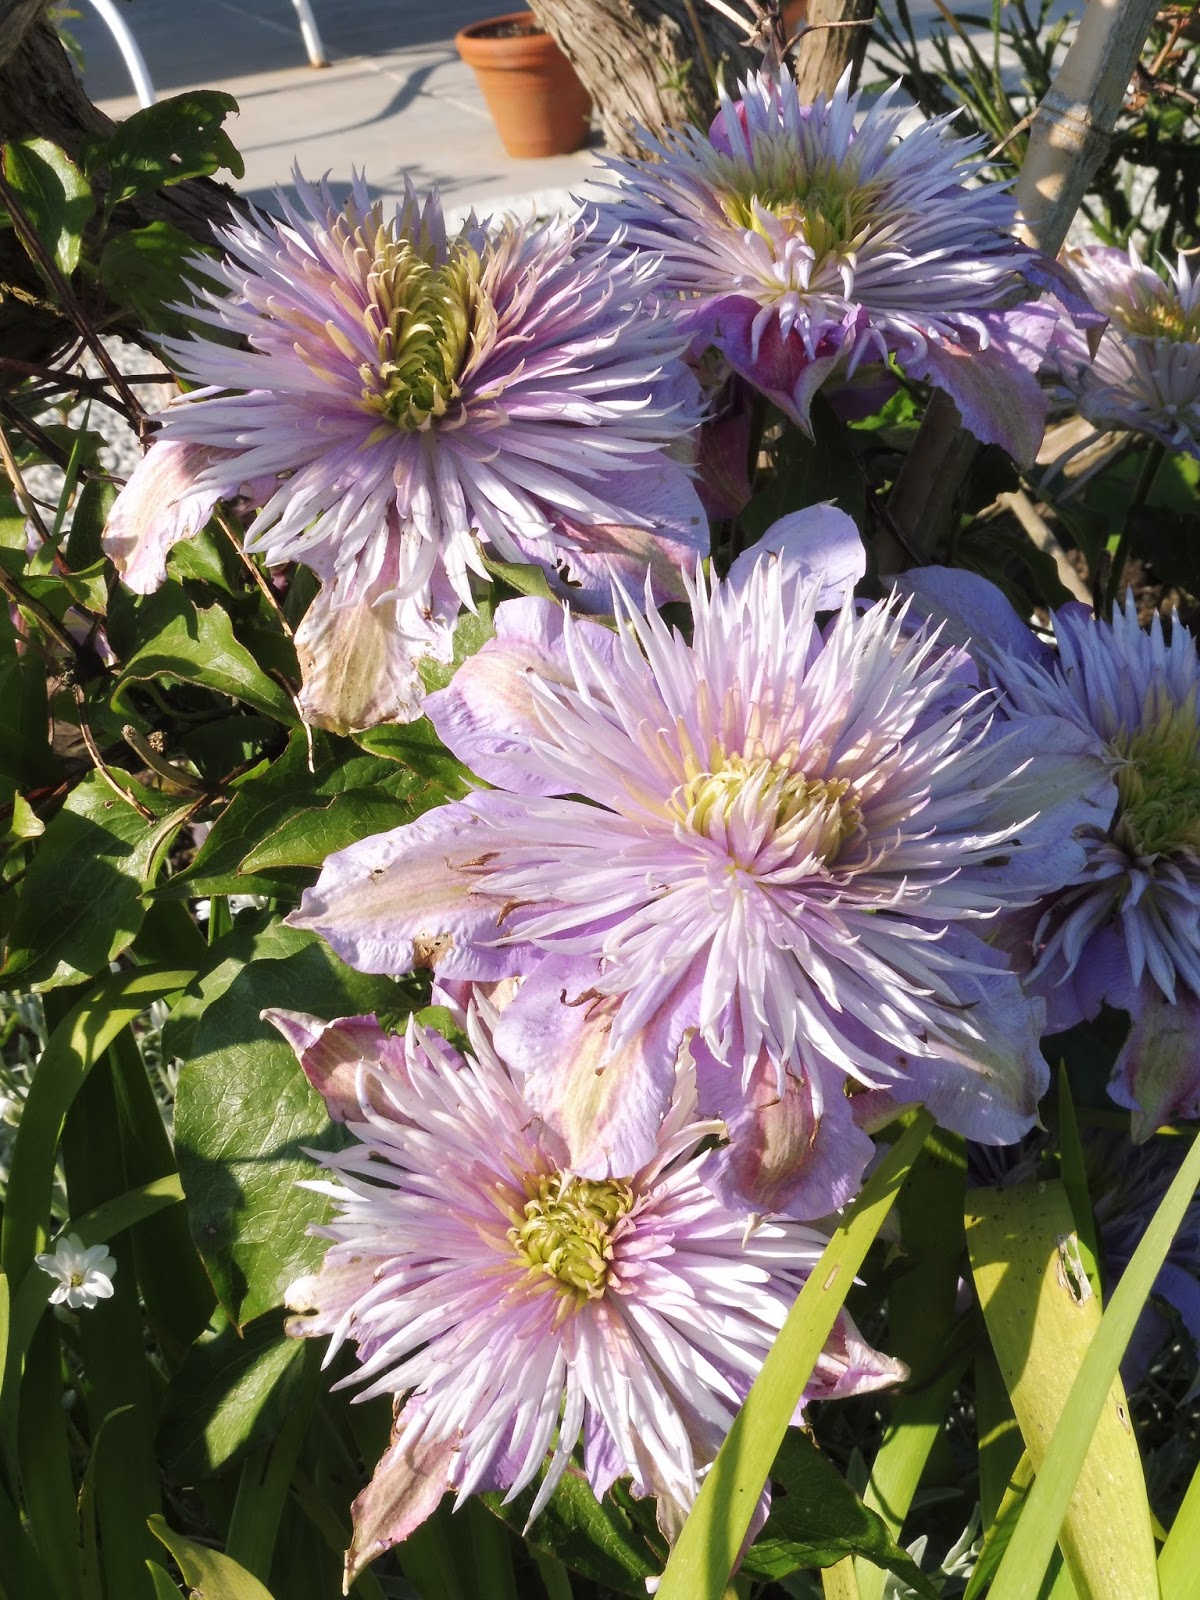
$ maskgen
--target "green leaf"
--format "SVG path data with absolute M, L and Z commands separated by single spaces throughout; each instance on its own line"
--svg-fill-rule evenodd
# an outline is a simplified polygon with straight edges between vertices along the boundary
M 533 1548 L 546 1551 L 577 1573 L 609 1589 L 645 1600 L 645 1579 L 661 1570 L 663 1554 L 648 1543 L 644 1533 L 611 1492 L 598 1502 L 582 1472 L 570 1465 L 546 1506 L 524 1536 Z M 524 1530 L 540 1479 L 506 1504 L 498 1492 L 481 1496 L 490 1509 L 519 1533 Z
M 84 230 L 96 206 L 89 183 L 63 150 L 45 138 L 30 138 L 5 145 L 0 160 L 5 177 L 29 221 L 64 277 L 69 277 L 79 262 Z
M 226 1555 L 188 1539 L 170 1529 L 162 1517 L 149 1518 L 148 1526 L 153 1534 L 170 1552 L 178 1564 L 186 1582 L 206 1600 L 273 1600 L 265 1587 Z
M 745 544 L 760 538 L 775 520 L 800 508 L 831 499 L 861 526 L 866 509 L 863 470 L 855 449 L 855 436 L 819 395 L 814 401 L 810 417 L 815 435 L 810 440 L 798 429 L 788 425 L 776 450 L 774 475 L 756 492 L 752 501 L 738 519 Z
M 427 657 L 417 664 L 424 687 L 431 692 L 446 687 L 463 660 L 476 653 L 494 634 L 491 605 L 480 601 L 475 611 L 461 616 L 454 630 L 453 655 L 450 665 Z
M 1103 1305 L 1102 1288 L 1098 1264 L 1099 1255 L 1095 1221 L 1089 1192 L 1084 1154 L 1066 1064 L 1060 1061 L 1058 1077 L 1058 1136 L 1060 1177 L 1069 1200 L 1079 1245 L 1080 1256 L 1099 1307 Z
M 850 1555 L 860 1555 L 901 1578 L 921 1596 L 936 1600 L 936 1593 L 911 1556 L 896 1543 L 881 1517 L 864 1505 L 836 1468 L 807 1435 L 790 1428 L 770 1476 L 776 1481 L 769 1518 L 739 1569 L 752 1577 L 773 1581 L 801 1568 L 829 1568 Z
M 201 685 L 240 701 L 285 724 L 295 724 L 299 719 L 290 695 L 263 672 L 250 652 L 236 640 L 229 615 L 218 605 L 195 607 L 179 587 L 168 585 L 138 614 L 143 626 L 153 626 L 153 635 L 127 662 L 113 692 L 112 703 L 117 711 L 130 709 L 129 690 L 134 685 L 170 680 Z
M 5 981 L 52 986 L 79 981 L 100 971 L 133 941 L 146 912 L 141 896 L 156 873 L 164 850 L 188 811 L 176 798 L 146 790 L 125 774 L 121 779 L 153 815 L 149 821 L 115 793 L 98 772 L 92 772 L 71 792 L 61 810 L 46 827 L 23 883 L 1 973 Z
M 489 574 L 517 593 L 557 601 L 557 597 L 550 588 L 544 568 L 532 563 L 515 563 L 496 560 L 484 555 L 484 564 Z
M 0 661 L 0 776 L 23 790 L 55 782 L 62 771 L 61 764 L 50 748 L 46 676 L 44 665 L 32 656 L 17 656 L 6 649 L 7 659 Z
M 49 1215 L 56 1154 L 63 1119 L 94 1061 L 128 1023 L 155 1001 L 182 988 L 191 978 L 190 972 L 142 970 L 107 975 L 70 1010 L 51 1035 L 30 1086 L 12 1152 L 0 1242 L 0 1262 L 11 1286 L 20 1285 L 45 1240 L 45 1225 Z
M 813 1268 L 770 1351 L 709 1472 L 673 1550 L 658 1591 L 659 1600 L 720 1600 L 788 1425 L 857 1272 L 932 1127 L 933 1118 L 925 1110 L 917 1114 L 865 1184 L 858 1198 L 845 1212 L 820 1259 Z
M 172 1581 L 166 1571 L 155 1562 L 146 1562 L 154 1587 L 156 1600 L 181 1600 L 181 1592 Z
M 180 1073 L 175 1114 L 176 1152 L 188 1202 L 193 1237 L 220 1301 L 239 1328 L 281 1304 L 288 1283 L 317 1266 L 325 1247 L 306 1233 L 309 1224 L 325 1218 L 327 1201 L 295 1186 L 318 1173 L 305 1148 L 333 1149 L 344 1136 L 329 1123 L 323 1102 L 307 1082 L 291 1049 L 260 1013 L 267 1007 L 301 1010 L 328 1019 L 367 1012 L 395 1003 L 400 987 L 391 980 L 364 976 L 344 965 L 321 942 L 315 940 L 284 959 L 250 962 L 199 1020 L 195 1030 L 192 1056 Z
M 302 1345 L 284 1334 L 281 1315 L 272 1312 L 247 1325 L 240 1333 L 228 1322 L 218 1330 L 209 1330 L 191 1349 L 169 1383 L 159 1434 L 159 1454 L 167 1474 L 175 1483 L 192 1484 L 274 1438 L 287 1414 L 296 1391 Z
M 966 1223 L 972 1271 L 995 1353 L 1038 1476 L 990 1591 L 994 1600 L 1035 1600 L 1057 1541 L 1081 1600 L 1158 1600 L 1154 1545 L 1142 1468 L 1116 1368 L 1162 1257 L 1155 1263 L 1122 1335 L 1111 1319 L 1117 1296 L 1102 1319 L 1080 1256 L 1069 1199 L 1059 1182 L 1036 1182 L 999 1189 L 978 1188 L 969 1192 Z M 1192 1182 L 1200 1171 L 1200 1145 L 1196 1146 Z M 1144 1239 L 1133 1260 L 1144 1259 Z M 1129 1283 L 1132 1263 L 1118 1289 Z
M 174 307 L 179 302 L 187 303 L 191 298 L 188 284 L 202 272 L 202 256 L 212 253 L 168 221 L 159 219 L 140 227 L 116 232 L 106 241 L 97 266 L 104 290 L 115 303 L 132 311 L 150 332 L 180 334 L 186 330 L 187 318 Z
M 888 1294 L 889 1352 L 908 1364 L 911 1376 L 900 1392 L 890 1397 L 890 1414 L 864 1497 L 867 1507 L 879 1514 L 891 1534 L 898 1539 L 931 1453 L 944 1431 L 946 1413 L 980 1331 L 977 1316 L 963 1317 L 956 1307 L 965 1242 L 962 1229 L 947 1222 L 962 1215 L 966 1178 L 966 1153 L 961 1137 L 938 1129 L 931 1134 L 898 1201 L 903 1256 Z M 882 1600 L 885 1580 L 877 1562 L 870 1571 L 859 1564 L 857 1580 L 862 1600 Z
M 307 739 L 298 731 L 281 757 L 242 782 L 233 801 L 216 822 L 192 864 L 163 888 L 164 895 L 243 893 L 257 889 L 255 874 L 276 875 L 291 868 L 319 866 L 330 852 L 363 837 L 404 823 L 433 806 L 466 791 L 465 770 L 444 751 L 411 739 L 407 747 L 415 765 L 403 766 L 395 752 L 391 758 L 360 753 L 352 743 L 319 733 L 313 736 L 313 771 L 309 769 Z
M 312 938 L 302 931 L 290 928 L 276 917 L 264 911 L 239 915 L 231 931 L 207 947 L 209 960 L 177 1000 L 164 1025 L 162 1039 L 163 1054 L 168 1058 L 186 1060 L 192 1057 L 195 1028 L 202 1015 L 224 993 L 250 961 L 282 958 L 307 947 Z
M 1158 1559 L 1158 1574 L 1162 1600 L 1190 1600 L 1195 1584 L 1196 1573 L 1200 1568 L 1200 1465 L 1194 1474 Z
M 244 177 L 244 161 L 222 126 L 227 116 L 238 111 L 237 100 L 223 91 L 199 89 L 179 94 L 144 108 L 119 123 L 105 142 L 92 145 L 88 155 L 88 170 L 93 173 L 103 167 L 108 169 L 109 187 L 105 202 L 109 211 L 123 201 L 195 177 L 207 176 L 224 167 L 236 178 Z

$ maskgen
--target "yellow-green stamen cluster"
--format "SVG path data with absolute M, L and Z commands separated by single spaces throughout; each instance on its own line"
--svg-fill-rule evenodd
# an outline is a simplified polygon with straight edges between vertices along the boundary
M 791 835 L 797 844 L 803 837 L 806 849 L 829 865 L 861 824 L 861 815 L 847 780 L 811 778 L 781 761 L 729 754 L 712 771 L 697 773 L 675 792 L 675 809 L 691 830 L 713 837 L 726 833 L 739 806 L 749 805 L 758 816 L 769 815 L 774 842 L 786 845 Z
M 415 239 L 397 236 L 393 226 L 383 222 L 381 207 L 375 207 L 352 228 L 353 217 L 344 217 L 333 231 L 345 255 L 361 273 L 368 302 L 361 315 L 376 344 L 376 360 L 359 365 L 363 408 L 403 431 L 414 431 L 445 415 L 460 394 L 458 381 L 487 298 L 480 290 L 481 263 L 476 251 L 462 239 L 450 245 L 448 255 L 424 231 Z M 332 321 L 324 330 L 342 352 L 357 357 L 357 352 Z
M 732 225 L 766 235 L 761 214 L 767 211 L 805 239 L 815 255 L 814 271 L 827 257 L 842 259 L 861 247 L 873 219 L 878 216 L 878 196 L 873 185 L 857 181 L 855 173 L 827 164 L 825 170 L 797 171 L 794 154 L 788 149 L 774 163 L 767 159 L 752 172 L 739 170 L 719 197 L 722 209 Z
M 1193 696 L 1183 704 L 1166 712 L 1155 726 L 1114 743 L 1127 760 L 1117 773 L 1118 817 L 1114 832 L 1117 841 L 1139 859 L 1183 851 L 1200 852 L 1200 733 Z
M 1185 309 L 1178 296 L 1168 292 L 1165 287 L 1161 294 L 1155 294 L 1137 285 L 1135 289 L 1136 305 L 1121 301 L 1106 308 L 1119 326 L 1132 335 L 1187 343 L 1200 342 L 1200 296 L 1190 309 Z
M 529 1176 L 523 1223 L 510 1229 L 508 1237 L 526 1267 L 554 1279 L 580 1301 L 599 1299 L 604 1293 L 612 1257 L 611 1231 L 634 1204 L 634 1192 L 628 1184 L 612 1180 L 588 1180 L 567 1173 Z

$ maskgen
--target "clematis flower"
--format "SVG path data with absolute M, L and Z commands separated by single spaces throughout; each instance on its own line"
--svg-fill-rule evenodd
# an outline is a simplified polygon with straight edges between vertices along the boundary
M 606 595 L 609 566 L 640 577 L 650 567 L 660 594 L 678 587 L 677 567 L 707 548 L 707 524 L 686 469 L 665 452 L 682 444 L 700 412 L 699 387 L 676 357 L 682 342 L 675 330 L 644 317 L 638 308 L 656 267 L 597 250 L 583 221 L 505 222 L 490 232 L 473 220 L 449 237 L 436 193 L 420 203 L 413 189 L 390 221 L 357 180 L 344 207 L 296 175 L 299 209 L 280 196 L 284 221 L 257 215 L 218 233 L 227 258 L 198 267 L 220 290 L 203 289 L 193 316 L 214 333 L 162 342 L 177 368 L 195 387 L 163 413 L 161 433 L 114 506 L 106 546 L 129 585 L 145 592 L 161 582 L 169 546 L 204 523 L 216 500 L 248 488 L 259 507 L 245 544 L 273 564 L 301 561 L 318 573 L 322 587 L 296 638 L 305 680 L 300 702 L 311 720 L 339 728 L 419 715 L 418 657 L 449 660 L 454 619 L 471 601 L 470 574 L 484 572 L 483 551 L 505 562 L 538 562 L 582 604 Z
M 1200 666 L 1194 636 L 1176 620 L 1167 636 L 1157 615 L 1148 630 L 1139 626 L 1132 596 L 1110 622 L 1096 619 L 1084 606 L 1069 605 L 1053 617 L 1054 646 L 1039 641 L 990 582 L 969 573 L 928 567 L 905 578 L 923 607 L 975 636 L 975 650 L 1016 715 L 1054 715 L 1072 723 L 1111 772 L 1111 801 L 1106 815 L 1077 834 L 1085 858 L 1064 884 L 1011 926 L 1008 938 L 1028 969 L 1026 987 L 1047 999 L 1049 1031 L 1061 1031 L 1098 1014 L 1103 1003 L 1130 1012 L 1133 1024 L 1108 1087 L 1113 1099 L 1132 1110 L 1134 1137 L 1140 1141 L 1174 1117 L 1200 1115 Z
M 291 1334 L 330 1337 L 329 1360 L 348 1339 L 357 1346 L 359 1398 L 391 1393 L 398 1403 L 392 1443 L 353 1508 L 354 1532 L 346 1569 L 346 1587 L 367 1562 L 407 1536 L 438 1504 L 445 1491 L 505 1490 L 511 1500 L 547 1465 L 529 1517 L 537 1517 L 582 1440 L 582 1467 L 597 1498 L 627 1474 L 636 1494 L 657 1496 L 663 1529 L 675 1531 L 826 1238 L 808 1226 L 767 1218 L 748 1229 L 746 1216 L 727 1209 L 705 1185 L 711 1157 L 698 1148 L 714 1127 L 694 1119 L 694 1084 L 682 1073 L 650 1159 L 638 1169 L 596 1182 L 574 1172 L 561 1139 L 540 1119 L 491 1045 L 486 1000 L 466 1012 L 472 1054 L 462 1057 L 440 1038 L 410 1023 L 405 1037 L 384 1037 L 372 1017 L 325 1023 L 294 1013 L 269 1013 L 353 1143 L 321 1159 L 334 1181 L 309 1184 L 335 1201 L 335 1218 L 321 1233 L 331 1241 L 319 1272 L 288 1289 Z M 879 1388 L 906 1375 L 902 1365 L 869 1348 L 843 1313 L 801 1403 Z
M 1100 431 L 1125 430 L 1145 434 L 1171 449 L 1200 459 L 1200 279 L 1194 280 L 1182 253 L 1175 271 L 1165 262 L 1166 279 L 1141 261 L 1133 244 L 1127 252 L 1096 246 L 1068 252 L 1067 260 L 1090 300 L 1110 320 L 1092 359 L 1085 336 L 1065 324 L 1056 332 L 1051 359 L 1065 390 L 1083 416 Z
M 1060 269 L 1013 238 L 1014 206 L 1001 184 L 975 182 L 981 140 L 954 139 L 944 116 L 899 136 L 907 110 L 889 108 L 890 92 L 863 113 L 846 74 L 831 97 L 805 106 L 790 74 L 749 77 L 737 102 L 725 98 L 708 134 L 694 127 L 641 135 L 645 156 L 608 162 L 622 185 L 614 212 L 630 244 L 664 256 L 663 289 L 677 295 L 676 317 L 700 347 L 715 346 L 732 367 L 806 430 L 813 396 L 829 382 L 844 383 L 894 359 L 907 374 L 947 390 L 972 433 L 1023 460 L 1033 459 L 1044 427 L 1046 403 L 1035 377 L 1057 320 L 1053 310 L 1030 304 L 1042 287 L 1052 286 L 1084 320 L 1097 321 Z
M 572 1157 L 590 1177 L 644 1162 L 669 1103 L 678 1051 L 688 1037 L 753 1100 L 764 1073 L 782 1102 L 797 1078 L 809 1103 L 793 1102 L 800 1126 L 841 1114 L 846 1087 L 891 1087 L 903 1101 L 925 1101 L 948 1126 L 985 1140 L 1011 1141 L 1030 1127 L 1047 1072 L 1037 1045 L 1044 1013 L 975 929 L 995 912 L 1059 884 L 1084 862 L 1070 835 L 1111 781 L 1087 734 L 1061 719 L 1022 719 L 999 744 L 988 739 L 989 695 L 975 693 L 969 656 L 907 626 L 892 603 L 856 610 L 847 589 L 861 571 L 862 547 L 851 519 L 822 506 L 796 516 L 736 563 L 727 581 L 692 584 L 693 642 L 618 592 L 616 634 L 537 599 L 498 607 L 496 635 L 428 705 L 440 737 L 493 788 L 333 854 L 289 921 L 320 933 L 351 966 L 395 974 L 430 965 L 440 980 L 525 977 L 496 1034 L 503 1055 L 529 1064 L 535 1101 L 559 1127 L 572 1127 Z M 831 603 L 842 607 L 826 630 L 817 613 Z

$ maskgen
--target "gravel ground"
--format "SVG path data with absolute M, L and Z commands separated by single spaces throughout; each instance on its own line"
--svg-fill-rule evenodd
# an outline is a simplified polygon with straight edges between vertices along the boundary
M 87 400 L 68 406 L 53 406 L 40 413 L 38 422 L 79 427 L 85 424 L 106 441 L 99 451 L 99 465 L 104 471 L 126 480 L 131 474 L 143 454 L 136 433 L 120 412 L 93 400 L 89 408 Z M 117 338 L 106 337 L 103 342 L 118 369 L 124 376 L 168 375 L 164 364 L 139 346 Z M 24 475 L 27 487 L 43 508 L 55 513 L 62 491 L 64 474 L 58 467 L 43 465 L 29 469 Z M 173 381 L 140 382 L 133 387 L 146 413 L 152 415 L 163 407 L 175 392 Z M 76 370 L 89 377 L 103 379 L 105 375 L 95 357 L 89 352 L 77 363 Z

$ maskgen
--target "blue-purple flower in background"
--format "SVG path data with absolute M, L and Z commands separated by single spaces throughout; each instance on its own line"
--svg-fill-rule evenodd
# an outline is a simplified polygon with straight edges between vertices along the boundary
M 1055 310 L 1030 303 L 1049 284 L 1086 320 L 1088 309 L 1059 268 L 1013 238 L 1015 209 L 1002 184 L 977 182 L 981 141 L 953 137 L 948 117 L 926 120 L 901 136 L 907 110 L 889 108 L 887 94 L 864 112 L 844 77 L 832 97 L 804 105 L 787 71 L 748 78 L 736 103 L 725 97 L 708 134 L 694 127 L 643 135 L 644 158 L 609 161 L 622 186 L 612 213 L 625 228 L 626 243 L 664 255 L 664 287 L 677 297 L 675 314 L 700 348 L 714 345 L 734 369 L 807 430 L 812 399 L 821 386 L 876 370 L 885 381 L 890 357 L 910 376 L 946 389 L 976 437 L 1002 446 L 1018 459 L 1031 459 L 1041 439 L 1047 406 L 1036 376 L 1057 320 Z
M 906 575 L 905 583 L 920 605 L 966 639 L 1014 715 L 1057 716 L 1083 736 L 1110 772 L 1111 802 L 1107 819 L 1077 829 L 1072 843 L 1083 850 L 1082 863 L 1063 886 L 1007 926 L 1006 942 L 1020 951 L 1028 989 L 1046 999 L 1049 1031 L 1061 1031 L 1098 1014 L 1102 1003 L 1129 1012 L 1133 1022 L 1109 1086 L 1113 1099 L 1133 1112 L 1133 1136 L 1140 1141 L 1173 1118 L 1200 1116 L 1200 668 L 1195 637 L 1177 621 L 1140 627 L 1132 599 L 1107 622 L 1080 605 L 1069 605 L 1053 616 L 1053 643 L 1037 638 L 995 587 L 975 574 L 944 568 L 926 568 Z
M 658 594 L 679 591 L 678 566 L 708 552 L 708 526 L 686 466 L 666 451 L 682 451 L 701 410 L 699 385 L 677 357 L 684 341 L 666 320 L 652 321 L 639 309 L 655 264 L 597 248 L 588 223 L 561 219 L 530 226 L 508 219 L 489 229 L 472 220 L 448 234 L 436 193 L 420 203 L 413 189 L 390 221 L 358 180 L 340 209 L 324 185 L 310 187 L 297 175 L 298 207 L 280 197 L 283 221 L 256 215 L 217 234 L 226 258 L 197 261 L 196 272 L 218 289 L 203 288 L 192 315 L 215 333 L 162 342 L 177 370 L 196 386 L 164 412 L 161 433 L 113 508 L 105 544 L 128 585 L 144 593 L 162 582 L 169 546 L 204 523 L 217 499 L 245 491 L 259 506 L 245 543 L 273 564 L 302 562 L 323 584 L 296 637 L 305 680 L 300 702 L 310 720 L 341 728 L 419 715 L 422 690 L 414 662 L 423 655 L 449 661 L 454 620 L 471 602 L 471 573 L 485 575 L 484 552 L 504 562 L 537 562 L 582 605 L 607 598 L 610 569 L 640 580 L 649 568 Z
M 1132 244 L 1127 252 L 1102 246 L 1070 251 L 1066 259 L 1092 303 L 1110 320 L 1092 359 L 1085 334 L 1064 322 L 1056 333 L 1051 356 L 1067 395 L 1085 418 L 1101 432 L 1128 430 L 1147 435 L 1168 448 L 1200 459 L 1200 279 L 1194 279 L 1182 253 L 1175 271 L 1165 262 L 1165 278 L 1144 264 Z

